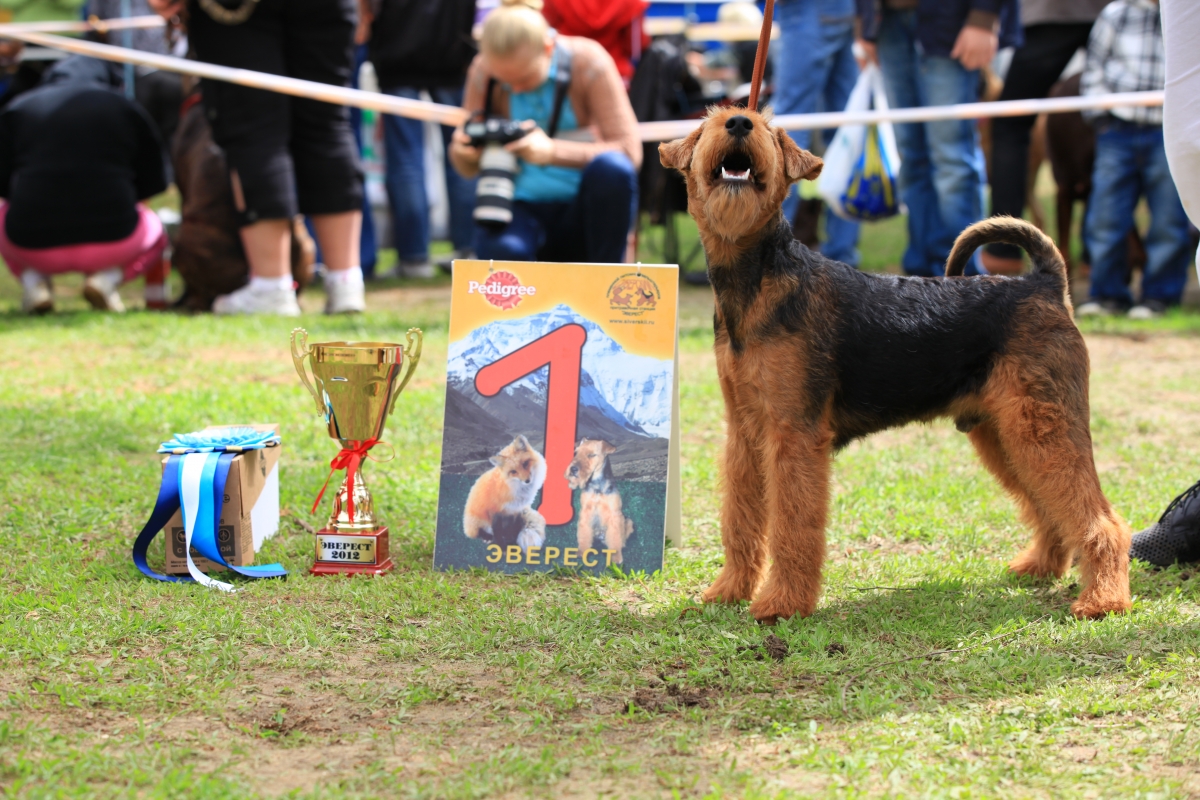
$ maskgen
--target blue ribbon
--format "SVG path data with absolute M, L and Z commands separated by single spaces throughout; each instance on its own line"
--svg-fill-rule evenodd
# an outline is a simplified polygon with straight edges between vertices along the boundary
M 166 582 L 198 582 L 231 592 L 234 586 L 207 577 L 196 568 L 191 557 L 192 546 L 206 558 L 240 575 L 251 578 L 286 577 L 287 571 L 279 564 L 242 567 L 228 564 L 221 555 L 218 544 L 219 526 L 230 465 L 239 452 L 279 443 L 275 434 L 264 435 L 251 429 L 230 429 L 224 436 L 207 433 L 179 435 L 159 449 L 171 453 L 165 466 L 158 497 L 150 518 L 135 539 L 132 554 L 135 565 L 147 577 Z M 176 513 L 182 509 L 185 525 L 185 552 L 191 577 L 173 576 L 158 573 L 148 566 L 146 555 L 150 543 Z M 200 469 L 198 487 L 193 480 L 196 469 Z M 185 466 L 190 474 L 185 479 Z M 196 499 L 189 502 L 189 494 Z

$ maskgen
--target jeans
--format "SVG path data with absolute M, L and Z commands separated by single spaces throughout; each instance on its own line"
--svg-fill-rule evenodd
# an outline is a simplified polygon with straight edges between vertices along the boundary
M 378 248 L 370 200 L 366 194 L 364 185 L 364 196 L 362 208 L 362 223 L 360 239 L 360 264 L 365 278 L 374 278 L 378 254 Z M 350 108 L 351 125 L 360 156 L 363 152 L 362 127 L 362 109 Z M 358 80 L 359 70 L 368 57 L 368 49 L 366 44 L 356 46 L 353 88 L 360 88 Z
M 854 0 L 781 0 L 775 11 L 775 18 L 781 33 L 778 45 L 769 52 L 775 57 L 773 109 L 776 114 L 795 114 L 843 110 L 856 81 L 859 70 L 853 55 L 855 9 Z M 820 249 L 827 257 L 855 266 L 859 264 L 858 241 L 860 224 L 826 213 L 826 240 Z M 783 206 L 784 217 L 790 221 L 794 219 L 799 203 L 798 187 L 793 187 Z M 813 131 L 804 130 L 790 133 L 799 147 L 810 149 Z M 821 132 L 826 145 L 832 137 L 832 131 Z
M 1092 257 L 1090 297 L 1097 300 L 1114 300 L 1126 305 L 1132 304 L 1132 297 L 1125 283 L 1125 266 L 1127 259 L 1127 237 L 1134 224 L 1134 211 L 1140 196 L 1145 196 L 1150 212 L 1150 225 L 1144 241 L 1147 257 L 1142 283 L 1142 300 L 1157 300 L 1168 305 L 1178 304 L 1182 297 L 1190 254 L 1188 221 L 1167 164 L 1162 126 L 1148 126 L 1114 120 L 1100 124 L 1097 134 L 1092 190 L 1085 221 L 1085 237 Z
M 982 219 L 985 167 L 975 120 L 948 120 L 896 125 L 897 142 L 902 161 L 899 184 L 901 199 L 908 208 L 909 243 L 902 260 L 903 269 L 910 275 L 937 276 L 944 274 L 944 264 L 957 235 L 970 225 Z M 977 101 L 978 72 L 965 70 L 956 59 L 924 55 L 915 37 L 917 12 L 884 10 L 877 40 L 877 49 L 890 105 L 895 108 L 937 106 Z M 977 253 L 965 270 L 966 274 L 984 273 Z
M 425 166 L 424 123 L 418 120 L 390 115 L 383 115 L 385 145 L 386 185 L 393 216 L 393 234 L 399 258 L 405 261 L 426 261 L 429 256 L 429 203 L 426 191 Z M 445 158 L 444 171 L 449 203 L 450 235 L 455 250 L 468 250 L 471 245 L 475 196 L 475 181 L 462 178 Z M 429 90 L 434 102 L 456 106 L 461 105 L 462 88 L 441 88 Z M 419 89 L 412 87 L 389 87 L 382 89 L 386 94 L 411 99 L 418 99 Z M 448 150 L 452 127 L 441 126 L 444 143 Z
M 628 233 L 633 223 L 637 202 L 637 172 L 629 158 L 622 152 L 610 151 L 598 156 L 584 169 L 578 195 L 570 202 L 514 202 L 512 222 L 500 229 L 482 225 L 476 226 L 475 247 L 478 258 L 499 260 L 619 263 L 624 262 Z

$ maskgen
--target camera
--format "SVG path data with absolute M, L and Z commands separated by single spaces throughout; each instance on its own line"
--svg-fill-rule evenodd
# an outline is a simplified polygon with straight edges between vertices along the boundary
M 477 190 L 477 201 L 473 216 L 477 223 L 498 227 L 507 226 L 512 220 L 512 206 L 514 191 L 513 179 L 517 169 L 517 159 L 513 154 L 504 149 L 504 145 L 524 137 L 528 132 L 517 121 L 500 118 L 487 118 L 466 123 L 464 131 L 471 141 L 471 146 L 483 148 Z

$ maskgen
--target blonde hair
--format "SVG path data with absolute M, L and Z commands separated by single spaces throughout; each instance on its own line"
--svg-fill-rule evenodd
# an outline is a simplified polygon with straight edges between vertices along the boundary
M 481 37 L 481 49 L 491 56 L 505 58 L 528 46 L 538 53 L 543 46 L 550 27 L 541 12 L 543 0 L 502 0 L 501 5 L 489 14 L 484 22 Z

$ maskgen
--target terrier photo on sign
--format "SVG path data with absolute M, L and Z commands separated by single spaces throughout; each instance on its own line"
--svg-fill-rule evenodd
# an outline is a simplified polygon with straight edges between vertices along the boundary
M 947 416 L 969 437 L 983 462 L 1015 500 L 1034 535 L 1029 546 L 1009 564 L 1012 572 L 1043 578 L 1061 576 L 1078 556 L 1083 589 L 1071 609 L 1076 617 L 1093 618 L 1130 609 L 1128 525 L 1105 498 L 1094 465 L 1089 423 L 1089 360 L 1086 345 L 1074 321 L 1064 261 L 1054 243 L 1030 223 L 1000 216 L 972 225 L 959 235 L 941 279 L 865 273 L 814 253 L 795 240 L 780 207 L 794 181 L 817 178 L 823 163 L 756 111 L 730 107 L 713 110 L 689 137 L 660 145 L 661 162 L 685 175 L 690 212 L 697 223 L 715 296 L 715 355 L 728 418 L 721 531 L 727 561 L 703 599 L 728 603 L 752 599 L 751 614 L 762 621 L 814 613 L 820 593 L 832 455 L 856 439 L 890 427 Z M 991 242 L 1016 243 L 1029 253 L 1034 269 L 1025 277 L 961 277 L 964 265 L 978 247 Z
M 468 495 L 464 513 L 464 531 L 467 537 L 501 545 L 516 544 L 524 549 L 543 546 L 545 539 L 545 518 L 531 507 L 546 478 L 546 464 L 542 455 L 532 447 L 524 435 L 519 435 L 497 455 L 489 458 L 494 467 L 479 477 Z
M 633 522 L 623 514 L 623 505 L 608 457 L 617 448 L 605 441 L 584 438 L 577 447 L 573 459 L 565 474 L 569 487 L 573 490 L 582 490 L 577 528 L 577 540 L 580 553 L 592 549 L 597 534 L 602 538 L 605 548 L 616 551 L 611 563 L 622 564 L 622 550 L 633 530 Z

